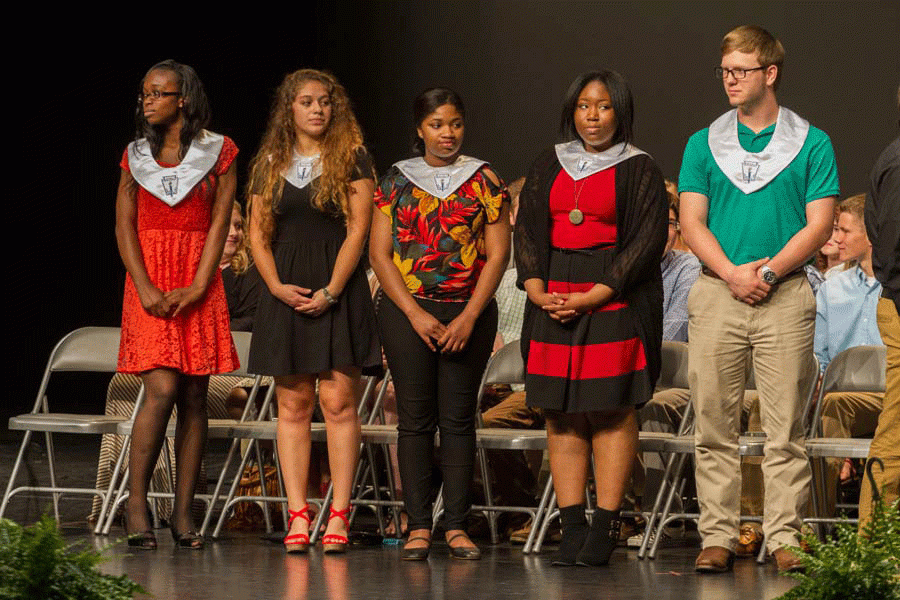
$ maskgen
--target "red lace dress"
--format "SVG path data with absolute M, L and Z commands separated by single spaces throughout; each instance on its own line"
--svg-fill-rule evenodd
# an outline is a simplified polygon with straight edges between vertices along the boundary
M 142 306 L 132 277 L 126 276 L 118 370 L 125 373 L 139 373 L 156 368 L 171 368 L 188 375 L 206 375 L 229 372 L 239 367 L 239 361 L 231 338 L 227 305 L 219 269 L 215 269 L 214 278 L 203 298 L 173 318 L 158 318 L 147 313 Z M 150 280 L 163 292 L 190 285 L 196 273 L 211 222 L 211 213 L 219 176 L 224 175 L 239 151 L 232 140 L 226 137 L 217 162 L 208 175 L 179 203 L 172 208 L 139 185 L 137 192 L 137 231 L 143 258 Z M 127 149 L 119 166 L 129 171 Z M 161 163 L 164 167 L 175 166 Z

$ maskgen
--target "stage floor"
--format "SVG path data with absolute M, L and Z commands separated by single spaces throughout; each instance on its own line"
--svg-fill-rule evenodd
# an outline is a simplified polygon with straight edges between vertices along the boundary
M 436 543 L 428 562 L 412 563 L 401 561 L 399 546 L 365 545 L 353 545 L 345 556 L 324 556 L 318 547 L 307 555 L 287 556 L 280 545 L 264 539 L 263 534 L 229 533 L 200 552 L 175 548 L 167 529 L 156 531 L 161 546 L 154 552 L 127 548 L 122 527 L 114 527 L 109 537 L 94 537 L 83 520 L 89 509 L 89 499 L 65 499 L 61 504 L 64 536 L 71 541 L 85 543 L 105 552 L 108 559 L 101 568 L 105 573 L 126 573 L 159 599 L 355 599 L 432 598 L 448 600 L 534 598 L 567 599 L 592 598 L 641 599 L 763 600 L 778 597 L 795 585 L 792 579 L 778 575 L 774 564 L 757 565 L 752 559 L 737 561 L 733 573 L 701 576 L 692 569 L 699 548 L 694 542 L 663 549 L 656 560 L 637 560 L 635 549 L 617 549 L 608 568 L 556 568 L 549 565 L 555 547 L 547 546 L 541 555 L 523 555 L 520 547 L 503 544 L 492 546 L 479 540 L 484 555 L 481 561 L 451 560 L 444 542 Z M 96 445 L 81 436 L 59 437 L 56 443 L 57 451 L 65 447 L 65 468 L 59 475 L 71 486 L 92 482 L 96 467 Z M 23 497 L 14 497 L 6 516 L 24 524 L 32 523 L 49 504 L 48 498 Z M 4 431 L 0 437 L 0 481 L 5 487 L 21 437 L 17 432 Z M 41 448 L 36 446 L 30 460 L 31 476 L 39 480 L 45 476 Z

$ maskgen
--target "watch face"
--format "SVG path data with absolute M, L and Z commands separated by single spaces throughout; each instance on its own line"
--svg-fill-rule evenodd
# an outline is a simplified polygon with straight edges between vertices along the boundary
M 762 277 L 763 281 L 770 285 L 775 283 L 777 281 L 777 277 L 773 270 L 764 270 Z

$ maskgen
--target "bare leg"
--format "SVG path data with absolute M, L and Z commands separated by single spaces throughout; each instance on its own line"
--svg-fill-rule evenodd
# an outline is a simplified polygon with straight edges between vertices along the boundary
M 310 433 L 310 425 L 315 401 L 315 376 L 311 375 L 277 376 L 275 380 L 278 407 L 277 440 L 279 457 L 290 511 L 298 511 L 307 505 L 307 485 L 309 470 L 311 442 Z M 292 522 L 288 535 L 308 533 L 309 524 L 305 519 L 297 518 Z
M 131 442 L 129 462 L 130 476 L 130 493 L 126 507 L 129 533 L 143 532 L 152 529 L 147 514 L 147 496 L 150 480 L 165 437 L 166 428 L 176 400 L 180 375 L 175 371 L 167 369 L 154 369 L 141 375 L 145 390 L 145 399 L 135 418 Z
M 593 433 L 591 439 L 594 458 L 594 474 L 596 486 L 597 507 L 615 512 L 619 509 L 637 456 L 638 438 L 638 429 L 635 409 L 629 407 L 621 411 L 602 413 L 589 413 Z
M 558 505 L 564 507 L 583 503 L 585 499 L 584 493 L 587 479 L 591 449 L 591 439 L 589 433 L 589 423 L 584 414 L 570 414 L 547 411 L 546 419 L 547 423 L 549 459 Z
M 175 437 L 176 478 L 175 497 L 172 516 L 172 526 L 175 531 L 181 533 L 193 532 L 195 529 L 191 513 L 195 490 L 198 482 L 207 439 L 208 421 L 206 402 L 209 377 L 180 375 L 179 379 L 180 383 L 176 400 L 177 404 L 177 420 Z
M 351 489 L 359 454 L 360 434 L 360 425 L 356 408 L 360 395 L 360 369 L 353 367 L 343 367 L 319 374 L 319 397 L 326 424 L 328 453 L 333 485 L 333 493 L 332 506 L 335 511 L 343 511 L 350 505 Z M 328 521 L 326 535 L 347 536 L 347 527 L 343 519 L 335 518 Z

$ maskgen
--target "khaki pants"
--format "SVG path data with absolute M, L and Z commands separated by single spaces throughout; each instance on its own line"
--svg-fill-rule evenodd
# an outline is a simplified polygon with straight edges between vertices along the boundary
M 884 463 L 883 473 L 876 464 L 872 469 L 876 484 L 881 491 L 886 503 L 892 502 L 898 498 L 898 487 L 900 487 L 900 317 L 893 302 L 885 298 L 880 298 L 877 310 L 877 320 L 882 339 L 887 349 L 886 391 L 882 410 L 870 449 L 869 457 L 879 457 Z M 867 478 L 864 474 L 860 498 L 859 518 L 861 530 L 871 514 L 872 490 Z
M 761 304 L 751 306 L 734 299 L 726 284 L 717 278 L 701 275 L 689 294 L 689 379 L 696 409 L 696 478 L 700 508 L 699 530 L 705 547 L 718 546 L 734 549 L 738 541 L 741 480 L 739 446 L 741 402 L 746 382 L 746 360 L 751 355 L 760 399 L 760 426 L 767 436 L 762 467 L 765 490 L 763 529 L 770 552 L 784 545 L 797 546 L 802 513 L 809 496 L 810 471 L 802 428 L 803 393 L 808 389 L 806 366 L 813 344 L 815 300 L 805 276 L 795 276 L 780 283 Z
M 822 419 L 822 435 L 827 438 L 844 438 L 868 436 L 874 434 L 882 407 L 884 395 L 880 393 L 854 392 L 833 392 L 825 395 L 823 400 Z M 837 495 L 837 480 L 844 460 L 839 458 L 828 458 L 826 462 L 824 514 L 831 517 L 834 513 Z

